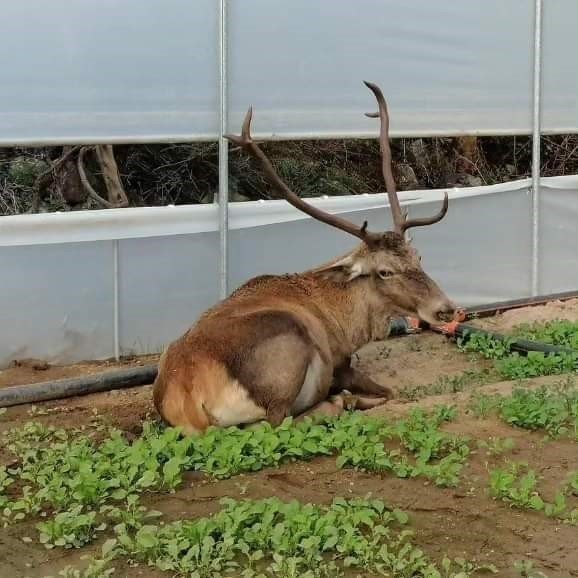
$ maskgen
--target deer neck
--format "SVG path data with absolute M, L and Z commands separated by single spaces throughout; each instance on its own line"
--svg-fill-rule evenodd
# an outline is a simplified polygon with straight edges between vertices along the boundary
M 350 298 L 351 311 L 348 317 L 344 319 L 353 346 L 357 349 L 372 341 L 385 339 L 389 332 L 389 322 L 394 312 L 393 304 L 385 300 L 376 292 L 373 279 L 365 277 L 347 284 L 347 291 Z
M 335 342 L 333 348 L 337 354 L 350 355 L 369 342 L 384 339 L 389 333 L 389 320 L 395 312 L 393 304 L 377 294 L 373 285 L 374 281 L 368 277 L 363 277 L 348 283 L 333 285 L 332 290 L 327 292 L 323 292 L 322 299 L 318 302 L 318 306 L 325 310 L 325 316 L 335 327 Z

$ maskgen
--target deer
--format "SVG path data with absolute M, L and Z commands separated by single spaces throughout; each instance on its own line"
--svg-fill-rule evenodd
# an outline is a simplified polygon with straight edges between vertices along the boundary
M 353 250 L 325 264 L 300 273 L 258 276 L 250 279 L 199 317 L 196 323 L 162 352 L 153 389 L 154 406 L 165 422 L 188 435 L 199 434 L 211 427 L 252 427 L 264 421 L 275 427 L 289 417 L 298 420 L 317 415 L 338 415 L 349 410 L 365 410 L 385 404 L 395 396 L 392 389 L 375 381 L 352 366 L 352 356 L 367 343 L 386 339 L 391 317 L 412 316 L 434 325 L 451 321 L 457 307 L 422 269 L 420 256 L 406 235 L 410 228 L 434 224 L 442 220 L 448 209 L 448 196 L 446 191 L 441 209 L 432 217 L 408 219 L 401 208 L 392 169 L 388 108 L 381 89 L 375 84 L 364 81 L 377 100 L 378 112 L 366 113 L 367 117 L 380 119 L 379 140 L 382 172 L 393 221 L 393 231 L 369 232 L 366 221 L 360 226 L 304 201 L 283 181 L 264 152 L 251 136 L 252 107 L 247 111 L 240 135 L 223 135 L 226 139 L 255 158 L 273 188 L 294 207 L 316 220 L 356 237 L 360 242 Z

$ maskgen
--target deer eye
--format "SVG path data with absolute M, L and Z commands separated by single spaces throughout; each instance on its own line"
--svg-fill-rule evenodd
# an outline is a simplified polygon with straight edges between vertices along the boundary
M 390 271 L 386 270 L 381 269 L 383 270 L 378 270 L 378 274 L 381 279 L 385 279 L 392 276 L 394 274 Z

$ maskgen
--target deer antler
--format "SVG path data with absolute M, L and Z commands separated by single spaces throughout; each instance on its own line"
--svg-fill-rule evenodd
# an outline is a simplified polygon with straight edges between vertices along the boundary
M 392 214 L 394 224 L 394 228 L 397 233 L 403 235 L 407 229 L 414 227 L 430 225 L 440 221 L 446 215 L 448 208 L 448 197 L 447 192 L 444 192 L 444 199 L 442 208 L 435 216 L 409 220 L 403 215 L 397 194 L 395 181 L 393 177 L 391 162 L 391 152 L 389 140 L 389 118 L 386 101 L 380 88 L 376 85 L 365 80 L 364 83 L 375 95 L 378 105 L 378 113 L 366 113 L 367 117 L 380 119 L 380 134 L 379 138 L 382 161 L 382 170 Z
M 291 190 L 278 174 L 269 160 L 257 143 L 252 140 L 251 133 L 252 107 L 250 107 L 243 122 L 241 135 L 223 135 L 231 142 L 245 149 L 260 162 L 264 172 L 271 183 L 289 203 L 299 210 L 320 221 L 357 237 L 366 243 L 371 244 L 379 238 L 378 234 L 367 231 L 367 221 L 360 227 L 346 220 L 326 212 L 307 203 Z

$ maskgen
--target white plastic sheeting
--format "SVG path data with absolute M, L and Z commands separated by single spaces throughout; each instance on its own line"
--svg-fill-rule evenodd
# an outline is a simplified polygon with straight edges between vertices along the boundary
M 249 104 L 255 105 L 255 135 L 278 138 L 376 135 L 377 123 L 364 117 L 363 112 L 374 107 L 374 99 L 361 80 L 380 83 L 392 109 L 392 135 L 530 133 L 531 117 L 534 0 L 403 0 L 349 0 L 229 0 L 228 37 L 229 71 L 229 126 L 236 131 Z M 0 144 L 119 142 L 216 139 L 218 131 L 218 2 L 211 0 L 60 0 L 6 0 L 2 6 L 0 120 Z M 578 15 L 577 0 L 549 0 L 544 3 L 543 48 L 543 132 L 578 132 L 578 35 L 574 34 Z
M 0 285 L 0 367 L 15 358 L 38 357 L 61 362 L 111 357 L 114 353 L 115 318 L 119 329 L 119 347 L 122 354 L 155 352 L 182 333 L 204 310 L 218 300 L 218 251 L 217 208 L 213 206 L 189 206 L 13 216 L 0 219 L 0 270 L 3 276 Z M 465 306 L 529 296 L 531 287 L 531 207 L 530 180 L 485 187 L 450 191 L 450 209 L 440 224 L 413 230 L 414 242 L 422 255 L 424 267 L 456 301 Z M 343 253 L 355 246 L 356 239 L 307 217 L 283 201 L 231 203 L 231 284 L 233 288 L 256 274 L 300 271 Z M 540 292 L 568 291 L 578 287 L 578 268 L 575 264 L 578 239 L 578 176 L 542 179 L 540 225 Z M 360 223 L 368 219 L 370 228 L 378 230 L 390 227 L 390 216 L 384 194 L 311 200 L 315 204 Z M 400 197 L 412 216 L 422 216 L 439 210 L 442 191 L 401 192 Z M 115 310 L 114 239 L 119 239 L 118 306 Z

